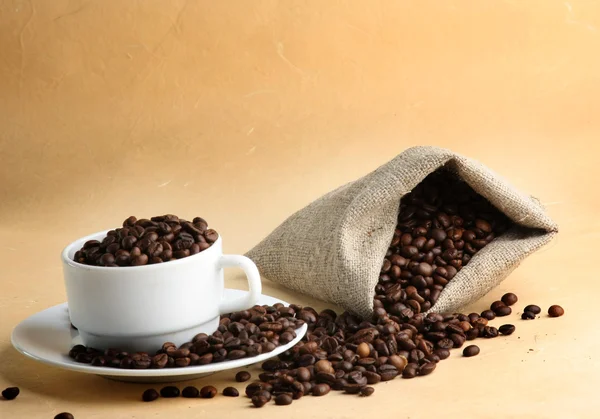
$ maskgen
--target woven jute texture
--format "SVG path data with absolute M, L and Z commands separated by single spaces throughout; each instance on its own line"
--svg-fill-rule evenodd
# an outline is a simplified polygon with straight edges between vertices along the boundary
M 397 220 L 400 200 L 429 174 L 442 167 L 455 172 L 476 191 L 509 217 L 517 225 L 494 240 L 475 255 L 445 287 L 436 303 L 430 310 L 444 313 L 457 311 L 462 307 L 480 298 L 501 282 L 529 255 L 550 241 L 559 228 L 547 215 L 539 201 L 518 191 L 500 176 L 478 162 L 445 149 L 427 146 L 408 148 L 392 160 L 363 177 L 333 190 L 292 215 L 246 254 L 255 262 L 263 276 L 294 290 L 337 305 L 364 317 L 372 315 L 374 289 L 378 281 L 383 259 L 392 239 Z

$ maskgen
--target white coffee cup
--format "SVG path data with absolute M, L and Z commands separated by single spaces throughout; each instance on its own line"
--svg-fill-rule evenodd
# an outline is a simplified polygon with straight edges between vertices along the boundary
M 221 237 L 209 248 L 197 254 L 173 261 L 142 266 L 106 267 L 85 265 L 74 261 L 74 254 L 89 240 L 102 240 L 106 235 L 107 231 L 82 238 L 68 245 L 62 252 L 63 269 L 70 317 L 72 323 L 78 330 L 84 345 L 100 349 L 117 348 L 131 352 L 138 351 L 150 352 L 160 348 L 162 344 L 169 341 L 179 345 L 189 341 L 198 333 L 213 333 L 218 327 L 220 314 L 249 309 L 256 304 L 261 293 L 261 281 L 257 266 L 249 259 L 240 255 L 223 255 Z M 224 300 L 224 267 L 239 267 L 246 273 L 249 284 L 249 294 L 242 298 L 230 301 Z

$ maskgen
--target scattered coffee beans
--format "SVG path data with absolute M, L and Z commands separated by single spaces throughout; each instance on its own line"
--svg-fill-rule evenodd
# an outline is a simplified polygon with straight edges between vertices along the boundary
M 5 389 L 4 389 L 1 394 L 2 394 L 3 398 L 7 400 L 12 400 L 16 398 L 19 394 L 21 390 L 17 387 L 10 387 Z
M 154 389 L 148 389 L 143 393 L 142 398 L 142 400 L 145 402 L 150 402 L 155 400 L 159 398 L 159 393 Z
M 276 347 L 296 338 L 296 330 L 304 324 L 304 320 L 294 317 L 295 312 L 279 304 L 274 306 L 255 306 L 251 309 L 222 316 L 218 330 L 210 336 L 202 333 L 195 336 L 191 342 L 185 343 L 178 348 L 172 342 L 167 342 L 153 355 L 145 353 L 129 353 L 114 349 L 100 350 L 79 345 L 73 346 L 68 355 L 77 362 L 116 368 L 148 369 L 175 368 L 207 364 L 255 356 L 273 351 Z M 246 371 L 240 371 L 235 378 L 240 382 L 248 380 L 251 375 Z
M 175 398 L 180 396 L 180 389 L 174 386 L 165 386 L 167 387 L 163 387 L 160 391 L 160 395 L 165 398 Z
M 516 329 L 514 325 L 510 324 L 504 324 L 498 328 L 499 333 L 500 333 L 503 335 L 511 335 L 515 330 Z
M 537 315 L 541 313 L 541 309 L 539 306 L 535 305 L 529 305 L 524 308 L 524 311 L 527 311 Z
M 478 346 L 474 345 L 470 345 L 463 349 L 463 355 L 466 357 L 472 357 L 477 355 L 480 353 L 480 349 Z
M 238 382 L 243 382 L 247 381 L 251 378 L 251 374 L 249 372 L 245 371 L 241 371 L 236 374 L 235 379 Z
M 225 387 L 223 391 L 223 395 L 229 397 L 238 397 L 239 395 L 239 393 L 237 389 L 233 387 Z
M 507 293 L 502 296 L 501 300 L 505 305 L 510 306 L 514 305 L 518 300 L 518 297 L 513 293 Z
M 427 177 L 401 200 L 397 224 L 392 240 L 382 265 L 379 282 L 375 289 L 377 299 L 389 314 L 407 321 L 414 314 L 428 311 L 436 302 L 445 286 L 471 259 L 480 250 L 510 227 L 511 223 L 508 218 L 456 176 L 447 171 L 436 171 Z
M 564 314 L 564 310 L 561 306 L 557 305 L 553 305 L 549 307 L 548 312 L 548 313 L 550 317 L 559 317 L 563 315 Z
M 217 389 L 215 387 L 208 385 L 210 386 L 204 386 L 200 391 L 200 397 L 205 398 L 211 398 L 215 397 L 217 393 Z
M 530 320 L 535 319 L 536 315 L 536 314 L 530 311 L 524 311 L 521 316 L 522 319 L 525 320 Z
M 192 386 L 188 386 L 183 389 L 181 393 L 181 396 L 185 398 L 197 398 L 199 395 L 199 391 L 196 387 Z
M 56 415 L 55 415 L 54 419 L 74 419 L 74 417 L 71 413 L 67 412 L 63 412 Z
M 102 241 L 94 240 L 87 241 L 80 250 L 75 253 L 74 260 L 80 263 L 89 265 L 117 267 L 134 266 L 166 262 L 191 256 L 209 248 L 219 237 L 216 231 L 208 228 L 208 224 L 204 219 L 197 217 L 190 222 L 171 214 L 153 217 L 149 220 L 130 217 L 123 222 L 123 227 L 109 231 Z

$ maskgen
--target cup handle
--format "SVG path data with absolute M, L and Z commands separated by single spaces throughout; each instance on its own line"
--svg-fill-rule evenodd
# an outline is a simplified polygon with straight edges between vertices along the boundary
M 232 300 L 222 301 L 219 307 L 220 314 L 222 314 L 246 310 L 257 304 L 257 303 L 262 291 L 262 287 L 260 275 L 257 267 L 249 258 L 239 255 L 222 255 L 219 263 L 222 268 L 229 267 L 237 267 L 242 269 L 245 273 L 247 277 L 249 285 L 249 292 L 247 296 Z

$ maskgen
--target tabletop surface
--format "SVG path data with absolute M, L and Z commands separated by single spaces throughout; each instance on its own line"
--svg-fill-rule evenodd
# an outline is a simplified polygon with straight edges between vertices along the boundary
M 595 322 L 600 285 L 594 265 L 600 237 L 598 179 L 600 72 L 600 5 L 591 1 L 413 2 L 357 1 L 313 1 L 232 3 L 180 1 L 151 2 L 1 1 L 2 21 L 0 28 L 0 285 L 0 387 L 19 386 L 22 394 L 13 402 L 0 401 L 0 418 L 50 418 L 64 410 L 79 418 L 149 418 L 264 417 L 265 413 L 295 418 L 393 417 L 398 418 L 573 418 L 598 417 L 600 380 L 599 335 Z M 481 311 L 508 290 L 517 294 L 522 304 L 563 305 L 564 317 L 523 322 L 516 313 L 508 319 L 518 327 L 513 336 L 479 342 L 481 356 L 465 359 L 456 351 L 429 377 L 380 383 L 371 399 L 335 394 L 320 398 L 304 398 L 287 407 L 250 408 L 248 398 L 181 399 L 142 403 L 139 396 L 148 385 L 127 384 L 46 366 L 23 357 L 10 346 L 12 328 L 32 314 L 65 301 L 60 252 L 72 239 L 117 226 L 131 214 L 142 218 L 170 212 L 185 217 L 203 216 L 222 234 L 226 253 L 245 253 L 289 215 L 335 187 L 366 174 L 412 145 L 439 145 L 481 161 L 523 191 L 540 199 L 561 230 L 552 243 L 531 256 L 498 287 L 463 312 Z M 320 309 L 333 306 L 290 291 L 264 279 L 264 294 Z M 194 385 L 236 386 L 233 370 L 190 382 Z M 227 287 L 245 289 L 245 278 L 231 269 L 226 275 Z

